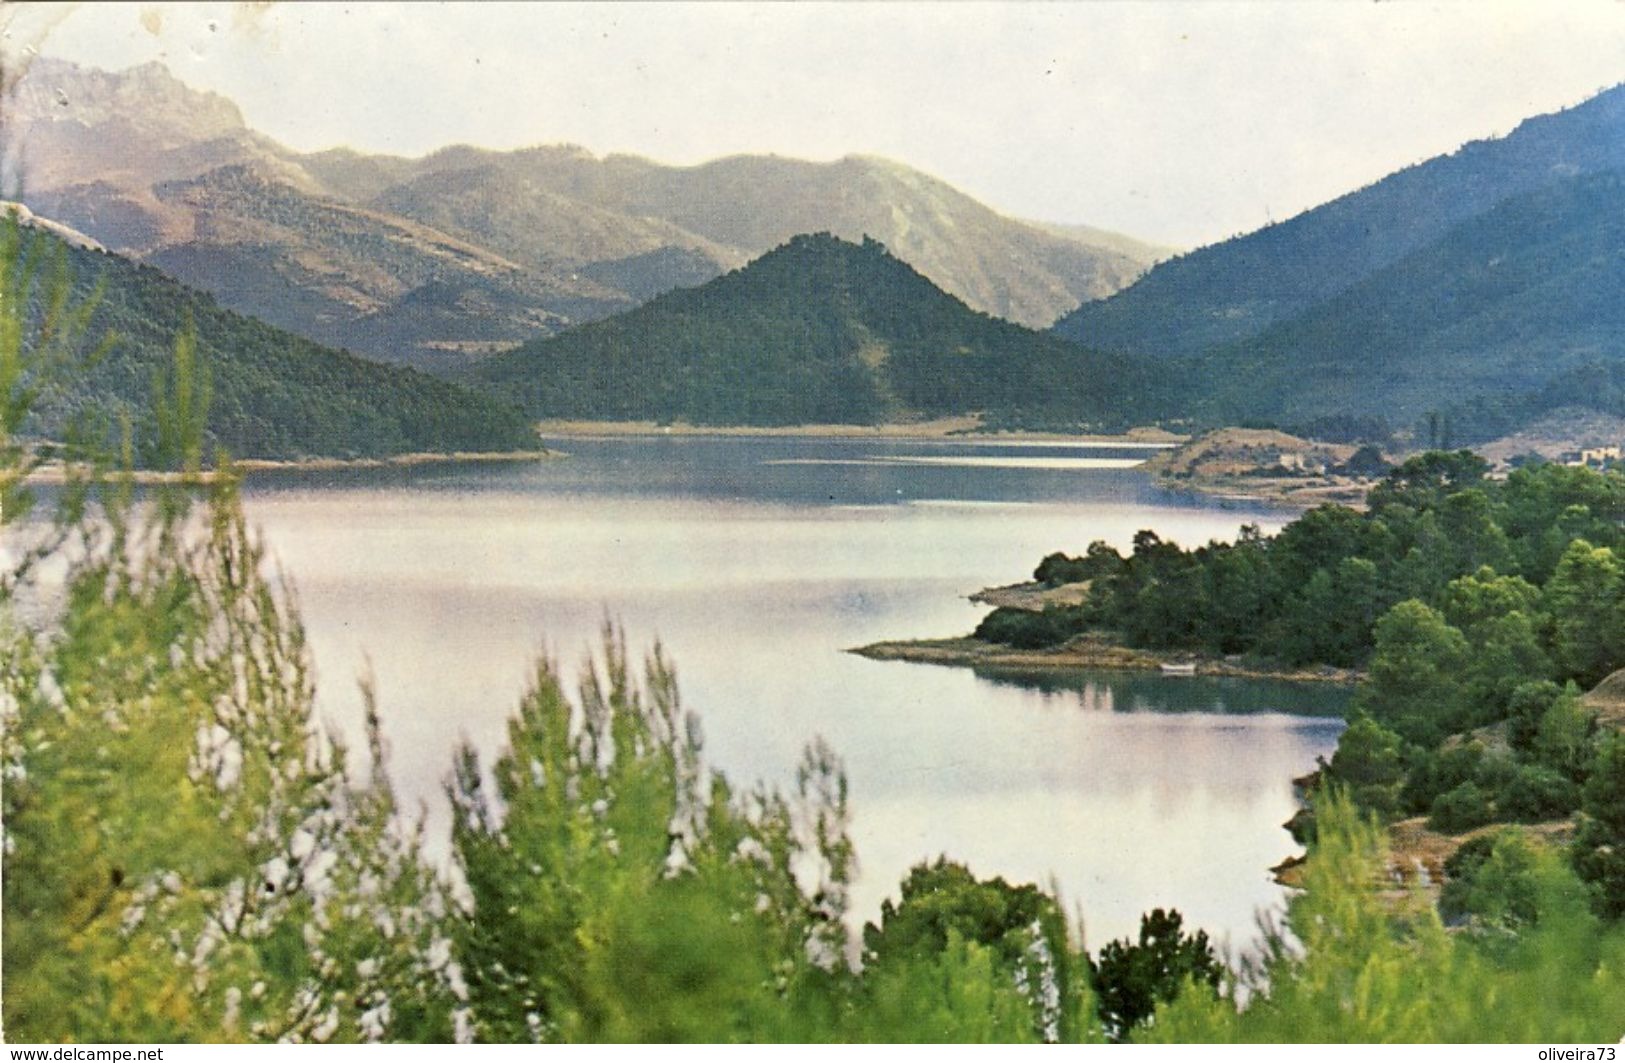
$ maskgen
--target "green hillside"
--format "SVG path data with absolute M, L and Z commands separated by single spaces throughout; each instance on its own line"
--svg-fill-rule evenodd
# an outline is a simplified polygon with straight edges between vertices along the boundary
M 68 258 L 77 294 L 82 298 L 100 284 L 103 291 L 90 333 L 98 337 L 110 330 L 118 338 L 104 359 L 64 387 L 42 397 L 34 429 L 50 437 L 78 410 L 128 411 L 138 423 L 150 409 L 154 373 L 170 363 L 175 338 L 191 320 L 195 325 L 198 351 L 209 370 L 212 392 L 208 429 L 213 441 L 238 458 L 374 457 L 413 452 L 502 451 L 536 448 L 536 438 L 519 410 L 421 373 L 362 360 L 220 308 L 211 297 L 182 286 L 156 270 L 108 254 L 72 247 L 53 235 L 35 230 L 30 238 L 57 245 Z
M 1444 237 L 1455 226 L 1515 198 L 1570 177 L 1625 167 L 1625 86 L 1619 86 L 1565 111 L 1529 119 L 1504 138 L 1473 142 L 1448 155 L 1433 158 L 1286 221 L 1161 263 L 1129 288 L 1105 300 L 1086 303 L 1056 323 L 1056 332 L 1098 348 L 1162 357 L 1188 355 L 1258 334 L 1272 325 L 1305 312 Z
M 1207 419 L 1225 421 L 1261 416 L 1290 424 L 1345 413 L 1386 416 L 1395 426 L 1408 425 L 1431 411 L 1458 411 L 1453 420 L 1457 440 L 1491 437 L 1514 421 L 1558 404 L 1606 405 L 1625 360 L 1625 170 L 1558 180 L 1539 191 L 1516 198 L 1450 229 L 1443 238 L 1367 278 L 1346 292 L 1249 340 L 1222 347 L 1201 358 L 1191 379 L 1197 386 L 1192 402 Z
M 867 423 L 983 411 L 1001 423 L 1118 426 L 1142 416 L 1154 391 L 1149 371 L 967 308 L 870 239 L 860 246 L 822 234 L 797 237 L 749 265 L 696 288 L 669 293 L 642 307 L 496 356 L 472 370 L 473 378 L 538 415 L 606 419 L 679 419 L 706 424 Z

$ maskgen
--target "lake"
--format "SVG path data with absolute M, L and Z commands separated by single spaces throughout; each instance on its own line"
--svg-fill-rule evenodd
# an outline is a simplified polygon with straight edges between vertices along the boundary
M 1256 939 L 1255 913 L 1282 900 L 1266 869 L 1297 850 L 1280 825 L 1296 808 L 1290 782 L 1335 747 L 1347 691 L 1327 686 L 1121 673 L 993 673 L 859 658 L 842 650 L 878 640 L 963 634 L 987 611 L 964 597 L 983 586 L 1022 581 L 1044 554 L 1103 539 L 1125 550 L 1141 527 L 1186 545 L 1234 536 L 1244 522 L 1275 530 L 1290 517 L 1266 508 L 1198 500 L 1160 489 L 1134 466 L 1151 451 L 1119 446 L 909 440 L 676 436 L 556 440 L 562 460 L 255 475 L 244 492 L 250 516 L 297 587 L 316 662 L 323 714 L 354 735 L 361 713 L 355 678 L 372 662 L 397 786 L 408 801 L 425 801 L 443 837 L 442 785 L 460 737 L 491 754 L 538 651 L 574 666 L 596 644 L 606 616 L 623 624 L 635 655 L 658 638 L 676 663 L 685 703 L 702 717 L 708 762 L 739 784 L 762 779 L 787 787 L 805 742 L 821 734 L 846 760 L 860 869 L 853 900 L 858 917 L 871 918 L 913 863 L 945 853 L 985 876 L 1058 884 L 1066 907 L 1083 911 L 1090 946 L 1135 931 L 1142 910 L 1173 905 L 1219 940 L 1241 948 Z

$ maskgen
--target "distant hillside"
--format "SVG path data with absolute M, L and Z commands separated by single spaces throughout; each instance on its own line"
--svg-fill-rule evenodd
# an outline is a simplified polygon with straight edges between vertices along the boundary
M 1564 387 L 1561 381 L 1600 367 L 1625 367 L 1625 170 L 1558 179 L 1535 192 L 1512 198 L 1447 230 L 1441 238 L 1372 274 L 1338 295 L 1249 339 L 1207 352 L 1192 372 L 1192 409 L 1216 422 L 1263 416 L 1290 424 L 1336 414 L 1379 415 L 1406 427 L 1430 411 L 1453 411 L 1452 431 L 1460 443 L 1495 437 L 1523 418 L 1561 404 L 1608 402 L 1608 395 L 1593 384 Z
M 942 288 L 978 309 L 1039 328 L 1083 300 L 1104 297 L 1134 280 L 1159 253 L 1153 248 L 1098 230 L 1043 227 L 1003 217 L 941 181 L 897 163 L 873 157 L 848 157 L 829 164 L 769 156 L 735 156 L 692 167 L 670 167 L 632 156 L 595 157 L 576 148 L 539 148 L 502 154 L 455 147 L 421 160 L 423 176 L 380 193 L 372 204 L 436 225 L 453 225 L 488 242 L 512 239 L 511 212 L 542 210 L 601 223 L 584 206 L 641 224 L 641 234 L 623 224 L 614 234 L 708 254 L 721 269 L 758 256 L 800 233 L 827 231 L 848 241 L 875 238 Z M 549 245 L 562 260 L 586 258 L 598 244 L 563 238 Z M 578 205 L 570 211 L 551 207 L 547 196 Z
M 1159 357 L 1186 356 L 1254 336 L 1356 286 L 1379 271 L 1445 237 L 1453 227 L 1504 202 L 1568 178 L 1625 167 L 1625 86 L 1620 86 L 1566 111 L 1529 119 L 1504 138 L 1474 142 L 1449 155 L 1431 159 L 1284 222 L 1163 262 L 1126 290 L 1106 300 L 1085 304 L 1055 324 L 1059 334 L 1096 347 Z
M 117 340 L 105 358 L 65 387 L 42 396 L 33 430 L 51 437 L 75 411 L 93 409 L 114 418 L 122 410 L 139 425 L 151 409 L 154 374 L 170 365 L 175 339 L 189 320 L 195 324 L 198 352 L 208 368 L 212 391 L 208 430 L 211 439 L 239 458 L 374 457 L 413 452 L 500 451 L 534 449 L 538 444 L 526 418 L 515 408 L 414 371 L 377 364 L 314 343 L 221 308 L 211 297 L 184 287 L 154 269 L 109 254 L 67 245 L 52 232 L 35 230 L 35 238 L 66 255 L 81 299 L 100 284 L 102 293 L 89 335 L 99 338 L 111 329 Z
M 243 166 L 225 166 L 188 180 L 162 183 L 153 189 L 160 202 L 184 210 L 193 220 L 194 236 L 183 244 L 161 247 L 145 259 L 185 283 L 212 291 L 224 304 L 325 343 L 348 346 L 383 360 L 429 365 L 441 359 L 418 349 L 437 340 L 518 342 L 578 320 L 594 318 L 632 305 L 632 299 L 585 278 L 521 266 L 488 249 L 411 220 L 305 192 Z M 432 304 L 438 317 L 422 311 Z
M 753 263 L 697 288 L 668 293 L 637 309 L 491 358 L 473 370 L 473 377 L 541 417 L 682 420 L 704 424 L 871 423 L 986 410 L 999 421 L 1117 427 L 1134 422 L 1158 393 L 1151 376 L 1121 359 L 1090 352 L 1055 338 L 971 310 L 871 240 L 859 245 L 823 234 L 797 237 Z
M 231 101 L 187 87 L 156 63 L 113 74 L 38 57 L 6 100 L 0 135 L 0 169 L 30 207 L 215 294 L 229 305 L 323 342 L 343 344 L 370 356 L 453 371 L 479 353 L 618 312 L 667 290 L 704 282 L 773 248 L 798 232 L 826 230 L 854 240 L 870 234 L 935 281 L 980 309 L 1041 327 L 1080 301 L 1109 295 L 1141 274 L 1157 254 L 1115 233 L 1038 226 L 1003 217 L 943 183 L 899 164 L 864 157 L 821 163 L 747 155 L 693 167 L 671 167 L 628 156 L 596 157 L 577 147 L 546 147 L 504 152 L 454 146 L 419 159 L 367 155 L 344 149 L 301 155 L 249 129 Z
M 1553 409 L 1523 424 L 1516 432 L 1473 447 L 1477 453 L 1496 464 L 1504 464 L 1533 455 L 1549 461 L 1560 460 L 1566 452 L 1583 448 L 1613 446 L 1625 441 L 1625 418 L 1581 407 L 1566 406 Z
M 705 261 L 710 269 L 703 281 L 747 260 L 737 249 L 712 242 L 663 219 L 611 209 L 557 192 L 542 172 L 532 173 L 523 161 L 545 153 L 539 150 L 512 154 L 472 153 L 469 165 L 446 169 L 432 168 L 392 186 L 368 201 L 373 209 L 416 220 L 469 239 L 524 264 L 547 269 L 622 261 L 666 251 Z M 431 168 L 453 156 L 445 154 L 424 161 Z

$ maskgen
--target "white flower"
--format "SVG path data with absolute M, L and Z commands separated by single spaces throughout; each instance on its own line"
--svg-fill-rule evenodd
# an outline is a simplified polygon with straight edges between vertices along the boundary
M 372 1008 L 362 1013 L 358 1020 L 358 1025 L 366 1040 L 374 1043 L 383 1039 L 390 1017 L 390 1004 L 386 998 Z
M 282 856 L 275 856 L 261 867 L 261 873 L 266 883 L 274 890 L 280 890 L 288 878 L 290 870 L 288 863 Z
M 318 1025 L 313 1028 L 310 1035 L 313 1041 L 324 1043 L 336 1032 L 339 1024 L 338 1008 L 334 1007 L 329 1009 Z
M 215 782 L 218 789 L 224 791 L 234 786 L 240 777 L 243 763 L 243 757 L 240 745 L 234 740 L 229 740 L 219 751 Z
M 330 851 L 322 851 L 306 867 L 303 874 L 304 887 L 314 896 L 319 899 L 326 893 L 331 872 L 338 862 L 338 855 Z
M 468 998 L 468 988 L 464 979 L 460 964 L 453 962 L 446 965 L 446 978 L 448 987 L 454 996 L 460 1001 L 466 1002 Z

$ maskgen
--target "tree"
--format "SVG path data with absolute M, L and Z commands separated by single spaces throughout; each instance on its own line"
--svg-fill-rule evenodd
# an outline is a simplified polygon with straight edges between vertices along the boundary
M 1573 861 L 1576 873 L 1593 888 L 1595 909 L 1605 918 L 1618 919 L 1625 915 L 1625 737 L 1616 732 L 1599 744 L 1589 778 L 1584 788 L 1581 820 L 1573 845 Z
M 1218 998 L 1188 993 L 1158 1010 L 1153 1024 L 1136 1034 L 1136 1040 L 1181 1044 L 1199 1040 L 1229 1042 L 1534 1042 L 1617 1038 L 1621 1025 L 1621 1001 L 1625 999 L 1625 931 L 1603 925 L 1586 908 L 1572 872 L 1537 853 L 1527 874 L 1507 860 L 1506 890 L 1497 884 L 1486 899 L 1504 911 L 1529 911 L 1530 887 L 1536 919 L 1510 936 L 1449 934 L 1422 895 L 1397 893 L 1387 886 L 1385 832 L 1359 815 L 1346 800 L 1327 794 L 1317 800 L 1318 838 L 1305 868 L 1304 888 L 1290 899 L 1284 927 L 1272 933 L 1230 992 Z M 1563 988 L 1534 992 L 1536 983 Z
M 1080 1026 L 1076 1008 L 1079 993 L 1066 936 L 1065 919 L 1054 899 L 1033 885 L 1012 886 L 1001 878 L 979 880 L 964 866 L 939 858 L 935 863 L 916 865 L 902 884 L 900 902 L 884 901 L 880 921 L 864 927 L 866 976 L 886 981 L 892 968 L 933 962 L 964 944 L 986 950 L 998 970 L 1027 1006 L 1033 1037 L 1048 1042 L 1074 1039 Z
M 1398 735 L 1363 713 L 1357 714 L 1340 737 L 1331 761 L 1324 768 L 1328 780 L 1344 784 L 1356 805 L 1386 818 L 1398 813 L 1400 791 L 1406 776 L 1402 755 L 1402 742 Z
M 1589 687 L 1625 663 L 1625 566 L 1608 547 L 1595 547 L 1583 540 L 1575 540 L 1566 549 L 1545 589 L 1546 606 L 1553 619 L 1553 654 L 1564 674 Z
M 1418 509 L 1434 507 L 1446 494 L 1482 483 L 1489 472 L 1488 462 L 1469 450 L 1446 451 L 1430 450 L 1403 463 L 1370 492 L 1369 504 L 1374 511 L 1396 505 Z
M 1383 592 L 1377 564 L 1361 557 L 1346 557 L 1329 567 L 1316 570 L 1299 590 L 1288 598 L 1270 632 L 1281 657 L 1295 663 L 1326 663 L 1348 667 L 1358 663 L 1369 645 L 1374 622 L 1380 617 Z
M 1177 1000 L 1187 985 L 1196 985 L 1218 990 L 1223 969 L 1214 955 L 1205 930 L 1188 935 L 1183 932 L 1183 916 L 1176 910 L 1156 909 L 1142 917 L 1137 943 L 1124 938 L 1104 945 L 1092 970 L 1092 980 L 1099 1003 L 1100 1016 L 1111 1039 L 1122 1041 L 1151 1016 L 1159 1004 Z
M 702 771 L 697 720 L 681 711 L 674 675 L 658 648 L 646 662 L 641 684 L 629 669 L 623 640 L 607 630 L 602 665 L 586 674 L 573 704 L 551 664 L 543 662 L 508 729 L 508 745 L 492 767 L 497 800 L 488 797 L 484 773 L 472 749 L 460 752 L 451 789 L 455 856 L 474 902 L 456 937 L 478 1037 L 492 1041 L 805 1039 L 811 1032 L 793 1025 L 800 1014 L 820 1014 L 819 999 L 846 974 L 845 894 L 854 863 L 846 831 L 846 787 L 838 760 L 819 742 L 807 750 L 793 801 L 761 788 L 736 798 L 723 778 Z
M 454 1033 L 458 983 L 440 927 L 446 894 L 418 853 L 419 834 L 396 814 L 375 713 L 368 716 L 371 775 L 364 783 L 346 774 L 344 749 L 316 726 L 304 635 L 286 597 L 262 575 L 263 553 L 246 528 L 229 463 L 223 464 L 204 515 L 194 513 L 207 390 L 185 334 L 176 339 L 173 370 L 158 377 L 154 421 L 178 481 L 134 505 L 127 442 L 123 476 L 83 470 L 84 452 L 69 452 L 69 475 L 84 477 L 38 547 L 12 557 L 7 590 L 26 587 L 32 564 L 50 556 L 61 563 L 64 593 L 39 597 L 21 617 L 0 594 L 0 822 L 4 822 L 4 1019 L 7 1032 L 20 1039 L 96 1041 L 446 1039 Z M 73 351 L 75 324 L 61 287 L 46 289 L 41 325 L 10 257 L 0 311 L 0 376 L 5 374 L 3 480 L 13 487 L 38 458 L 9 435 L 53 374 L 78 363 L 49 355 L 53 343 Z
M 1395 604 L 1375 625 L 1375 648 L 1367 677 L 1356 694 L 1354 705 L 1410 741 L 1431 746 L 1456 729 L 1462 672 L 1468 660 L 1468 645 L 1461 632 L 1449 625 L 1438 611 L 1414 599 Z
M 278 593 L 261 577 L 261 560 L 228 479 L 219 485 L 205 520 L 187 524 L 179 501 L 133 510 L 113 492 L 96 520 L 77 525 L 61 617 L 28 634 L 9 633 L 4 662 L 5 981 L 4 1005 L 7 1033 L 22 1039 L 113 1041 L 450 1039 L 458 985 L 439 920 L 447 898 L 419 854 L 417 832 L 397 817 L 375 718 L 370 721 L 372 772 L 365 783 L 347 776 L 344 749 L 316 727 L 303 633 Z

